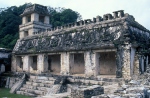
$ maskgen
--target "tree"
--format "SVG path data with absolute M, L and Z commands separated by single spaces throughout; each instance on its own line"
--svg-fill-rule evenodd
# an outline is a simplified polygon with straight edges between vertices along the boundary
M 18 7 L 14 6 L 13 6 L 5 8 L 0 8 L 0 47 L 6 48 L 13 49 L 14 46 L 16 42 L 19 37 L 19 26 L 21 23 L 21 17 L 19 15 L 23 13 L 23 12 L 26 7 L 27 6 L 31 5 L 31 3 L 27 3 Z M 50 7 L 47 7 L 49 12 L 51 16 L 50 17 L 50 23 L 54 26 L 52 27 L 60 26 L 65 24 L 70 23 L 77 21 L 77 19 L 81 18 L 81 15 L 78 13 L 70 9 L 60 8 L 62 7 L 54 8 L 53 8 L 49 6 Z
M 50 14 L 50 23 L 51 23 L 53 27 L 60 26 L 65 24 L 72 23 L 78 20 L 81 20 L 82 19 L 81 15 L 77 12 L 74 11 L 70 9 L 60 8 L 61 7 L 56 8 L 48 7 L 48 10 Z

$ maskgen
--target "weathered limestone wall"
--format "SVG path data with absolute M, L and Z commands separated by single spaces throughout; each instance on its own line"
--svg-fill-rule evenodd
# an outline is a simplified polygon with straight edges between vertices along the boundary
M 26 22 L 26 16 L 22 17 L 22 24 L 25 24 Z
M 28 36 L 32 36 L 36 33 L 35 32 L 39 33 L 37 32 L 41 32 L 41 30 L 45 30 L 51 28 L 51 25 L 47 24 L 44 24 L 40 22 L 37 22 L 40 20 L 36 19 L 38 21 L 33 21 L 23 24 L 19 26 L 19 33 L 20 31 L 19 38 L 21 39 L 25 37 L 26 37 L 24 33 L 26 31 L 28 31 Z M 36 17 L 37 19 L 37 16 Z
M 114 47 L 114 46 L 113 42 L 118 40 L 121 36 L 121 32 L 124 32 L 124 29 L 122 25 L 121 25 L 117 23 L 121 21 L 117 21 L 115 26 L 110 27 L 106 27 L 108 26 L 104 24 L 102 28 L 101 24 L 89 24 L 75 28 L 58 31 L 52 32 L 44 32 L 39 36 L 33 36 L 29 38 L 29 37 L 22 39 L 19 40 L 16 45 L 13 51 L 13 52 L 17 54 L 21 53 L 25 53 L 42 52 L 52 52 L 69 51 L 85 50 L 89 49 L 106 48 L 104 49 L 109 48 Z M 20 31 L 21 31 L 30 27 L 31 23 L 27 26 L 23 25 L 20 26 Z M 46 28 L 46 26 L 40 27 L 42 25 L 37 25 L 35 22 L 35 26 L 38 28 Z M 33 22 L 32 26 L 34 24 Z M 30 50 L 33 49 L 32 51 Z M 111 25 L 113 25 L 112 23 Z M 35 31 L 34 33 L 36 33 Z
M 85 66 L 84 55 L 83 53 L 76 53 L 72 54 L 73 56 L 74 62 L 72 62 L 71 66 L 71 70 L 70 68 L 72 74 L 84 74 L 85 70 Z
M 32 58 L 31 60 L 30 56 L 26 55 L 23 57 L 23 71 L 28 72 L 30 72 L 30 69 L 32 72 L 30 65 L 31 67 L 32 62 L 31 64 L 32 60 L 31 62 Z
M 134 67 L 133 66 L 134 70 L 133 68 L 133 74 L 135 75 L 139 75 L 139 61 L 138 56 L 139 55 L 135 54 Z
M 48 70 L 48 56 L 44 54 L 39 54 L 37 58 L 37 67 L 38 73 L 45 72 L 49 71 Z
M 60 73 L 61 67 L 61 59 L 59 54 L 55 54 L 57 55 L 49 55 L 48 58 L 48 63 L 49 65 L 47 66 L 50 66 L 51 72 L 56 73 Z
M 28 32 L 28 36 L 32 36 L 34 31 L 34 29 L 29 29 Z
M 44 21 L 45 24 L 49 24 L 49 16 L 45 16 Z
M 19 37 L 20 39 L 24 38 L 24 31 L 20 31 L 22 32 L 19 32 Z
M 130 61 L 131 63 L 130 64 L 131 70 L 130 68 L 131 72 L 131 75 L 133 75 L 134 69 L 135 56 L 136 49 L 132 47 L 131 48 Z
M 130 63 L 131 65 L 130 56 L 131 58 L 130 52 L 130 48 L 131 46 L 129 44 L 127 45 L 122 46 L 122 59 L 121 57 L 122 61 L 122 72 L 123 78 L 127 79 L 131 79 L 131 67 Z
M 65 52 L 61 53 L 61 74 L 64 75 L 70 75 L 70 66 L 72 66 L 73 62 L 73 55 L 68 52 Z
M 97 71 L 98 66 L 98 62 L 97 57 L 98 57 L 96 52 L 95 54 L 93 51 L 85 51 L 84 54 L 85 68 L 85 75 L 88 76 L 93 76 L 98 74 L 98 69 Z
M 100 67 L 99 72 L 100 70 L 100 75 L 115 75 L 116 73 L 116 56 L 115 58 L 116 53 L 114 52 L 100 52 L 99 65 Z
M 39 14 L 35 13 L 32 13 L 31 16 L 31 21 L 37 21 L 38 23 L 39 19 Z

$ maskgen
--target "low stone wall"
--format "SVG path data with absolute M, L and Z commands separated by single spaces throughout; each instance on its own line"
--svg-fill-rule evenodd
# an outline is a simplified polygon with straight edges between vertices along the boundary
M 71 90 L 71 98 L 91 98 L 92 96 L 99 95 L 104 93 L 104 88 L 99 86 L 100 85 L 95 85 L 91 86 L 86 86 L 72 87 Z
M 20 74 L 16 74 L 11 77 L 7 77 L 6 83 L 5 87 L 7 88 L 11 88 L 14 84 L 20 80 L 23 75 L 21 72 Z
M 15 83 L 19 81 L 19 79 L 15 77 L 10 77 L 9 86 L 10 89 Z

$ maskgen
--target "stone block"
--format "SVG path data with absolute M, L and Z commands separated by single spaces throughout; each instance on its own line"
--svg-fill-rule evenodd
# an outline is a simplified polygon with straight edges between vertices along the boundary
M 43 91 L 47 91 L 47 87 L 37 87 L 37 89 Z
M 139 93 L 143 93 L 144 87 L 134 87 L 126 89 L 127 93 L 133 93 L 134 94 Z
M 32 85 L 32 82 L 26 82 L 27 85 Z
M 71 82 L 75 82 L 74 79 L 70 78 L 67 79 Z
M 54 81 L 57 80 L 52 77 L 47 78 L 52 81 Z
M 89 84 L 90 82 L 90 80 L 85 80 L 84 82 L 85 84 Z
M 27 89 L 25 88 L 20 88 L 20 91 L 25 91 Z
M 39 84 L 40 87 L 44 87 L 46 85 L 42 83 Z
M 104 88 L 99 86 L 100 85 L 95 85 L 91 86 L 86 86 L 72 87 L 71 90 L 71 98 L 91 98 L 93 96 L 99 95 L 104 93 Z
M 47 87 L 51 87 L 53 85 L 51 84 L 44 84 L 46 88 Z
M 44 91 L 36 90 L 34 90 L 34 93 L 40 95 L 44 95 Z
M 30 76 L 30 79 L 36 79 L 37 76 Z
M 23 91 L 16 91 L 16 94 L 23 94 Z
M 48 84 L 46 83 L 50 84 L 54 84 L 55 81 L 44 81 L 41 83 L 45 83 Z
M 39 86 L 39 83 L 32 83 L 33 86 Z
M 48 80 L 50 78 L 42 76 L 38 76 L 37 79 L 46 80 Z

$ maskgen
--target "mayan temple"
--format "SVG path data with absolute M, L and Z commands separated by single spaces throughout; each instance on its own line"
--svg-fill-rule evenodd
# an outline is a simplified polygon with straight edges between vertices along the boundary
M 147 95 L 145 95 L 144 91 L 150 96 L 150 87 L 147 86 L 147 84 L 140 85 L 144 81 L 140 81 L 132 80 L 138 78 L 146 72 L 150 72 L 149 70 L 150 64 L 149 50 L 150 44 L 150 31 L 135 21 L 135 18 L 122 10 L 114 11 L 113 14 L 105 14 L 102 16 L 97 16 L 92 19 L 88 19 L 79 21 L 74 23 L 67 24 L 62 26 L 53 28 L 49 21 L 50 17 L 51 18 L 48 12 L 47 7 L 37 4 L 32 5 L 28 6 L 20 16 L 22 19 L 22 23 L 19 27 L 19 38 L 13 50 L 12 55 L 12 65 L 11 69 L 14 73 L 18 73 L 24 75 L 16 83 L 11 80 L 11 93 L 15 93 L 20 94 L 41 98 L 132 98 L 150 98 L 150 97 L 143 97 Z

